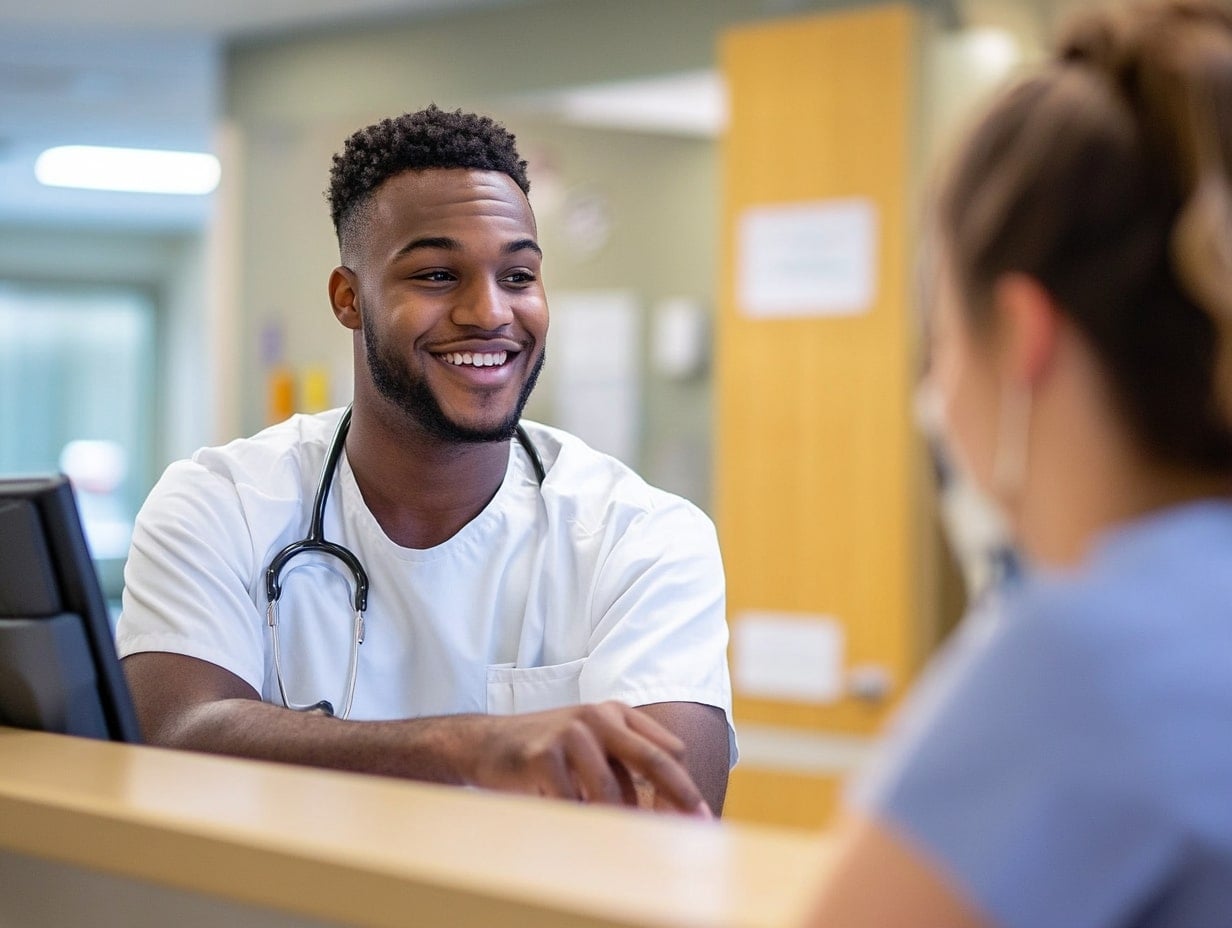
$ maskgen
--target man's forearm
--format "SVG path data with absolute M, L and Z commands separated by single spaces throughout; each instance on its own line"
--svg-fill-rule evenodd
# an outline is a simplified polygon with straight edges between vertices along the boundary
M 471 782 L 475 746 L 482 741 L 489 718 L 481 715 L 461 715 L 391 721 L 344 721 L 317 713 L 296 712 L 254 700 L 237 698 L 216 701 L 184 711 L 173 725 L 160 732 L 156 740 L 164 746 L 266 760 L 456 784 Z
M 649 779 L 664 808 L 709 817 L 710 811 L 682 763 L 686 745 L 648 715 L 615 702 L 582 705 L 526 714 L 499 716 L 470 714 L 394 721 L 344 721 L 317 714 L 296 712 L 246 698 L 223 698 L 183 709 L 154 732 L 150 741 L 172 747 L 260 759 L 490 788 L 599 803 L 637 804 L 634 778 Z
M 686 743 L 647 714 L 613 701 L 511 715 L 466 714 L 384 721 L 345 721 L 317 713 L 295 711 L 261 702 L 251 685 L 210 662 L 165 652 L 140 652 L 124 658 L 124 666 L 146 742 L 162 746 L 266 760 L 488 788 L 592 802 L 635 804 L 634 777 L 651 780 L 657 794 L 678 811 L 704 815 L 702 797 L 683 763 Z

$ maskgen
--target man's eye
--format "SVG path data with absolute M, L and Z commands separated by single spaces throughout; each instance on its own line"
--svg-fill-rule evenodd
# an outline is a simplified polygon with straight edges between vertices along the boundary
M 454 280 L 453 275 L 446 271 L 434 270 L 412 276 L 412 279 L 431 282 L 448 282 Z
M 515 271 L 505 276 L 503 279 L 506 283 L 517 284 L 527 284 L 535 281 L 536 277 L 528 271 Z

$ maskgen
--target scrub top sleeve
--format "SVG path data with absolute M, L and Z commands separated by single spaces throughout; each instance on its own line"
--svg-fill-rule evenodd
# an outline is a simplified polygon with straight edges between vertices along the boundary
M 725 580 L 715 530 L 708 517 L 682 499 L 666 507 L 640 513 L 619 536 L 598 573 L 592 606 L 594 619 L 588 656 L 580 678 L 580 698 L 587 703 L 612 698 L 635 706 L 666 702 L 693 702 L 722 708 L 728 720 L 732 764 L 737 758 L 731 716 L 731 691 L 726 654 L 728 638 L 725 610 Z
M 966 896 L 1002 926 L 1066 925 L 1075 928 L 1126 923 L 1127 917 L 1143 908 L 1165 880 L 1176 850 L 1163 814 L 1150 799 L 1134 736 L 1123 729 L 1123 713 L 1102 700 L 1091 676 L 1098 673 L 1098 658 L 1066 635 L 1067 616 L 1037 615 L 971 617 L 901 711 L 870 769 L 848 790 L 847 801 L 887 825 L 926 857 Z
M 151 651 L 176 653 L 206 661 L 234 673 L 261 694 L 264 677 L 264 615 L 257 609 L 248 588 L 255 560 L 250 532 L 233 483 L 193 461 L 173 463 L 151 493 L 138 516 L 126 569 L 122 608 L 117 630 L 117 646 L 120 656 Z

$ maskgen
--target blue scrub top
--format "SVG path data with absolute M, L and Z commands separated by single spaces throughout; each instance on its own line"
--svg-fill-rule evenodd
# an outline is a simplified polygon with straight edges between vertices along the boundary
M 1105 926 L 1232 926 L 1232 502 L 1204 501 L 1153 514 L 1105 536 L 1082 567 L 1070 573 L 1031 572 L 964 621 L 897 718 L 873 765 L 848 791 L 851 803 L 882 821 L 921 851 L 997 924 L 1017 928 Z

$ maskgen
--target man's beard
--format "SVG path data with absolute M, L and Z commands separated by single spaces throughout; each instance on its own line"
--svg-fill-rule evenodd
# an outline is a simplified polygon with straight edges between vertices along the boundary
M 524 407 L 534 388 L 545 360 L 545 351 L 541 353 L 520 391 L 516 404 L 508 417 L 493 427 L 477 429 L 459 424 L 447 417 L 423 375 L 413 373 L 405 362 L 383 344 L 364 315 L 362 322 L 368 368 L 373 383 L 380 395 L 406 414 L 408 418 L 433 437 L 452 442 L 479 443 L 505 441 L 513 437 Z

